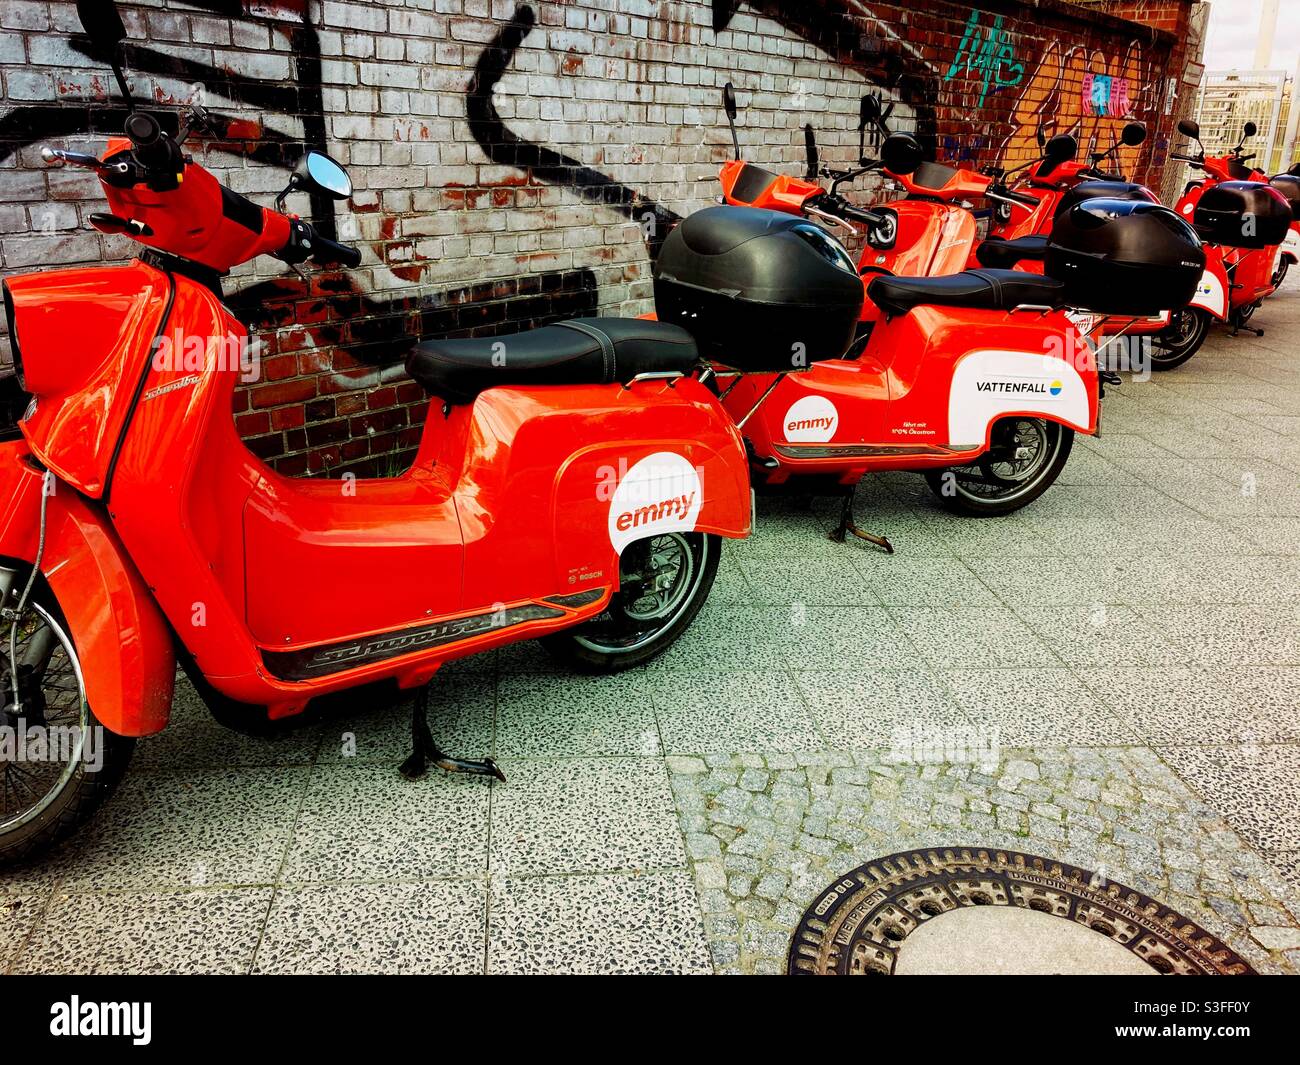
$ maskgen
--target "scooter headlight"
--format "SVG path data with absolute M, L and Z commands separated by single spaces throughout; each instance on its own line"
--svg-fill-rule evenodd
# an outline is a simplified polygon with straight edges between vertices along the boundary
M 896 213 L 890 210 L 881 210 L 882 222 L 869 228 L 866 237 L 868 244 L 873 248 L 879 250 L 886 250 L 894 247 L 898 233 L 898 222 Z

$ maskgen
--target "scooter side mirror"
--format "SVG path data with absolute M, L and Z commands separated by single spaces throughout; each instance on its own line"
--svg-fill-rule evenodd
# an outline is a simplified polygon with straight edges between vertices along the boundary
M 289 190 L 324 194 L 335 199 L 346 199 L 352 195 L 352 183 L 345 169 L 336 161 L 324 153 L 313 151 L 303 156 L 295 168 L 290 179 Z
M 1185 119 L 1179 121 L 1177 128 L 1180 133 L 1188 138 L 1199 141 L 1200 139 L 1200 130 L 1199 123 L 1193 120 Z
M 1139 122 L 1133 122 L 1125 125 L 1121 133 L 1121 141 L 1125 146 L 1134 147 L 1141 145 L 1145 141 L 1147 132 L 1145 125 Z
M 870 95 L 864 95 L 861 99 L 860 108 L 859 130 L 864 128 L 881 120 L 882 114 L 880 102 L 876 96 Z
M 1055 166 L 1074 159 L 1078 152 L 1078 143 L 1075 137 L 1068 134 L 1058 134 L 1047 141 L 1042 152 L 1045 160 Z
M 898 132 L 889 135 L 881 145 L 880 158 L 884 169 L 895 174 L 909 174 L 916 170 L 924 161 L 924 152 L 920 143 L 914 135 L 908 133 Z
M 804 135 L 807 164 L 806 180 L 815 181 L 818 175 L 819 160 L 814 131 L 810 124 L 805 124 L 804 129 Z
M 883 114 L 879 99 L 872 95 L 864 95 L 861 99 L 858 131 L 859 135 L 859 165 L 866 165 L 867 161 L 865 154 L 865 131 L 869 124 L 883 129 Z
M 1246 121 L 1244 129 L 1244 135 L 1243 140 L 1253 137 L 1258 133 L 1258 126 L 1252 121 Z
M 735 127 L 735 120 L 737 113 L 737 105 L 735 93 L 732 83 L 728 82 L 724 85 L 722 95 L 723 103 L 733 143 L 734 157 L 738 161 L 740 157 L 738 138 Z
M 119 57 L 119 47 L 126 38 L 125 28 L 114 0 L 76 0 L 78 16 L 84 31 L 93 44 L 104 52 L 123 98 L 127 103 L 129 110 L 134 111 L 134 104 Z
M 94 44 L 110 50 L 126 39 L 126 31 L 119 12 L 113 0 L 77 0 L 76 4 L 79 20 L 84 31 Z

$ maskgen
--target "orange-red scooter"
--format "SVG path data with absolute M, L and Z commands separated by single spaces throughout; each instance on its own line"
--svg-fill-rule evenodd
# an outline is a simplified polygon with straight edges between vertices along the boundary
M 1198 152 L 1171 152 L 1170 158 L 1182 161 L 1205 174 L 1204 180 L 1190 182 L 1174 208 L 1180 216 L 1194 224 L 1207 244 L 1206 272 L 1190 306 L 1171 325 L 1171 333 L 1152 363 L 1158 368 L 1171 368 L 1186 362 L 1201 348 L 1213 319 L 1231 323 L 1233 336 L 1244 330 L 1262 336 L 1264 331 L 1248 324 L 1264 299 L 1275 291 L 1279 280 L 1275 275 L 1280 246 L 1287 237 L 1294 219 L 1291 202 L 1269 183 L 1267 175 L 1246 165 L 1254 153 L 1243 153 L 1244 142 L 1257 131 L 1254 122 L 1246 123 L 1241 143 L 1221 157 L 1207 157 L 1200 141 L 1199 123 L 1185 119 L 1178 124 L 1178 131 L 1197 144 Z
M 300 713 L 315 696 L 382 680 L 422 691 L 443 662 L 537 636 L 565 661 L 587 669 L 615 670 L 644 661 L 675 641 L 701 608 L 719 563 L 719 537 L 744 537 L 752 526 L 748 464 L 740 435 L 712 392 L 698 379 L 699 355 L 690 335 L 677 326 L 637 320 L 583 319 L 508 337 L 423 343 L 408 356 L 407 369 L 434 396 L 416 460 L 403 476 L 365 480 L 297 480 L 278 475 L 243 446 L 232 424 L 232 389 L 247 370 L 245 330 L 222 302 L 221 275 L 238 264 L 268 254 L 290 264 L 357 265 L 360 255 L 283 210 L 261 207 L 224 187 L 184 151 L 185 137 L 205 120 L 194 108 L 175 139 L 149 113 L 135 109 L 102 156 L 46 149 L 48 163 L 86 167 L 98 174 L 111 212 L 91 216 L 100 231 L 128 234 L 147 249 L 131 263 L 9 276 L 2 288 L 16 366 L 30 401 L 17 438 L 0 443 L 0 610 L 7 625 L 0 736 L 13 738 L 0 763 L 0 863 L 20 858 L 69 835 L 113 789 L 138 738 L 167 725 L 178 654 L 215 715 L 239 728 Z M 413 723 L 417 749 L 402 770 L 418 776 L 429 759 L 446 769 L 501 776 L 494 762 L 452 759 L 437 748 L 424 722 L 422 694 Z M 351 184 L 339 164 L 314 151 L 305 156 L 287 188 L 348 198 Z M 81 24 L 104 53 L 116 55 L 125 30 L 113 4 L 80 0 Z
M 901 256 L 924 256 L 922 277 L 894 276 L 890 267 L 872 262 L 869 246 L 857 267 L 842 245 L 812 221 L 805 223 L 806 238 L 824 248 L 825 257 L 872 284 L 823 295 L 820 312 L 827 321 L 848 313 L 849 334 L 826 361 L 817 362 L 806 373 L 738 378 L 723 391 L 724 406 L 742 423 L 758 487 L 845 495 L 837 540 L 852 532 L 888 549 L 888 540 L 858 531 L 850 522 L 851 490 L 869 471 L 910 470 L 923 473 L 942 505 L 958 513 L 987 516 L 1009 513 L 1032 502 L 1054 482 L 1069 456 L 1075 432 L 1095 433 L 1099 411 L 1099 382 L 1091 352 L 1067 317 L 1059 281 L 1012 271 L 962 272 L 967 251 L 951 252 L 962 234 L 943 240 L 944 228 L 975 230 L 969 211 L 945 202 L 903 201 L 886 210 L 853 206 L 836 191 L 841 182 L 883 169 L 915 186 L 937 167 L 922 161 L 916 139 L 900 132 L 884 139 L 880 160 L 862 159 L 854 171 L 834 171 L 819 167 L 811 131 L 807 131 L 809 174 L 801 179 L 774 173 L 740 159 L 735 92 L 728 83 L 722 95 L 737 158 L 720 168 L 723 206 L 686 219 L 670 239 L 696 245 L 695 228 L 710 211 L 742 210 L 731 218 L 737 240 L 770 225 L 773 211 L 853 231 L 852 221 L 867 226 L 868 242 L 899 247 L 891 265 L 904 270 Z M 670 312 L 680 303 L 670 285 L 679 273 L 672 245 L 666 245 L 657 265 L 656 295 L 660 319 L 678 321 Z M 747 343 L 735 322 L 709 353 L 726 363 L 728 347 Z M 963 177 L 942 181 L 955 200 Z M 976 174 L 974 186 L 986 192 L 991 181 Z M 815 181 L 820 174 L 833 179 L 829 192 Z M 751 416 L 755 401 L 767 399 Z M 873 114 L 864 103 L 864 122 Z

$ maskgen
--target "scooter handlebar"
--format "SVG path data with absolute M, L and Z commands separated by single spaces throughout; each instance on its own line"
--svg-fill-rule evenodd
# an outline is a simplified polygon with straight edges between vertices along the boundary
M 274 255 L 287 263 L 296 264 L 311 259 L 321 266 L 339 266 L 354 268 L 360 264 L 361 256 L 359 249 L 340 243 L 320 235 L 311 224 L 300 219 L 292 218 L 289 223 L 289 241 Z
M 880 225 L 884 219 L 880 213 L 867 209 L 854 206 L 846 203 L 841 206 L 840 213 L 847 219 L 873 226 Z
M 994 183 L 988 187 L 986 194 L 989 198 L 1007 200 L 1026 207 L 1037 207 L 1040 201 L 1034 196 L 1012 190 L 1003 185 Z

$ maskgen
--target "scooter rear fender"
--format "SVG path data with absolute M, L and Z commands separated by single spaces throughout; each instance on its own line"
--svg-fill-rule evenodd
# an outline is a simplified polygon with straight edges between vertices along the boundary
M 1207 245 L 1205 249 L 1206 253 L 1206 266 L 1189 307 L 1203 309 L 1221 321 L 1226 321 L 1228 316 L 1230 287 L 1224 264 L 1222 249 L 1215 245 Z
M 46 534 L 40 568 L 62 610 L 79 657 L 87 698 L 98 720 L 110 731 L 125 736 L 146 736 L 162 730 L 169 718 L 176 664 L 171 631 L 104 512 L 65 483 L 56 481 L 46 505 Z M 13 595 L 18 595 L 38 551 L 43 473 L 22 441 L 0 443 L 0 566 L 15 573 Z

